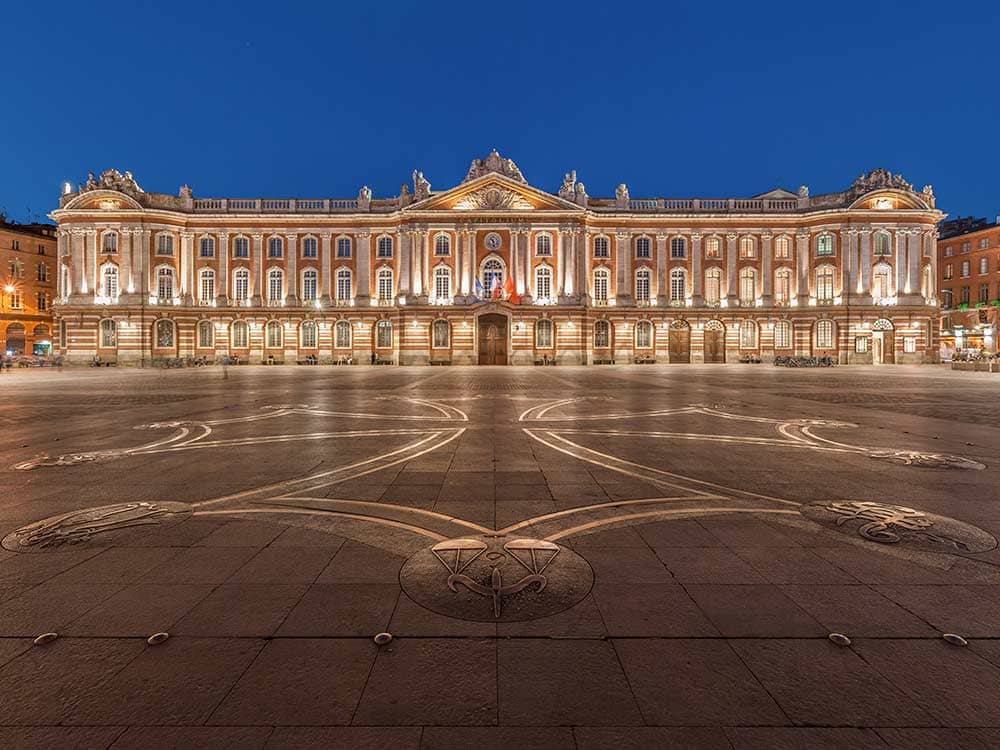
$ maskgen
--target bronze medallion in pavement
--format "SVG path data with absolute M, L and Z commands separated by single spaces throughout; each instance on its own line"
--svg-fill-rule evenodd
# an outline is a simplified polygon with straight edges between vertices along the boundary
M 530 620 L 555 614 L 575 605 L 590 592 L 595 576 L 588 562 L 571 550 L 555 543 L 538 539 L 485 535 L 449 539 L 419 551 L 407 560 L 400 572 L 400 582 L 407 595 L 421 606 L 443 615 L 464 620 L 503 622 Z
M 820 524 L 878 543 L 915 547 L 934 552 L 967 553 L 981 553 L 997 548 L 997 538 L 980 528 L 958 520 L 902 506 L 866 501 L 841 501 L 806 504 L 801 509 L 802 514 Z

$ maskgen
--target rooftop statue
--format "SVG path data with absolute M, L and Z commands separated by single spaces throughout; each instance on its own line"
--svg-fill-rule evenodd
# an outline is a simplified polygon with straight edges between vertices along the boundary
M 522 183 L 528 183 L 513 160 L 502 157 L 494 148 L 485 159 L 473 159 L 464 181 L 469 181 L 490 173 L 497 173 Z

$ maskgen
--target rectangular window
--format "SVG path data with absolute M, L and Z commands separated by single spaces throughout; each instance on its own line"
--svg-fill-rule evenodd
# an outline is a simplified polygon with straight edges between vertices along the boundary
M 15 288 L 10 294 L 10 305 L 12 309 L 23 309 L 23 300 L 21 291 Z
M 792 331 L 791 324 L 785 321 L 781 321 L 775 325 L 774 334 L 774 344 L 776 349 L 791 349 L 791 337 Z
M 157 236 L 157 255 L 173 255 L 173 236 L 161 234 Z
M 828 234 L 818 236 L 817 241 L 817 249 L 816 254 L 819 256 L 832 256 L 834 253 L 833 236 Z
M 944 253 L 945 257 L 952 257 L 953 255 L 953 247 L 949 246 L 945 247 L 945 251 Z
M 671 239 L 671 258 L 676 259 L 681 259 L 685 258 L 686 252 L 686 243 L 684 239 L 679 237 Z
M 215 254 L 215 240 L 211 237 L 203 237 L 200 241 L 200 250 L 199 255 L 203 258 L 212 258 Z
M 979 248 L 982 249 L 988 248 L 990 245 L 990 241 L 988 237 L 984 238 L 981 238 L 979 242 Z
M 780 236 L 775 239 L 774 254 L 775 259 L 784 260 L 790 259 L 790 242 L 788 236 Z
M 249 258 L 249 239 L 245 237 L 237 237 L 234 242 L 234 257 L 239 258 Z
M 597 273 L 594 278 L 594 293 L 595 301 L 603 303 L 607 303 L 608 298 L 609 282 L 607 273 Z
M 979 302 L 985 303 L 989 301 L 989 284 L 981 284 L 979 288 Z
M 970 301 L 970 287 L 966 286 L 962 286 L 960 293 L 960 302 L 963 304 L 968 304 Z
M 450 300 L 451 296 L 450 291 L 451 274 L 445 271 L 435 273 L 434 280 L 434 291 L 436 300 Z
M 209 273 L 201 274 L 200 281 L 200 300 L 207 302 L 215 298 L 215 279 L 214 274 Z
M 37 251 L 39 255 L 44 255 L 46 254 L 45 250 L 45 246 L 41 244 L 40 243 L 37 247 Z
M 351 240 L 346 237 L 342 237 L 337 240 L 337 258 L 351 258 Z
M 961 243 L 961 253 L 967 253 L 971 250 L 971 245 L 970 241 L 965 241 Z
M 336 299 L 339 301 L 345 301 L 350 299 L 351 295 L 351 277 L 350 272 L 342 271 L 337 273 Z
M 601 258 L 605 258 L 609 257 L 609 245 L 608 238 L 603 236 L 594 238 L 594 257 Z
M 961 266 L 961 277 L 965 278 L 969 277 L 970 273 L 970 262 L 966 260 L 967 261 L 962 261 Z
M 39 312 L 47 310 L 47 296 L 45 292 L 37 292 L 36 295 L 36 307 Z
M 636 298 L 636 302 L 648 302 L 650 298 L 650 278 L 648 272 L 642 273 L 641 271 L 636 277 L 635 292 Z
M 951 280 L 953 277 L 953 267 L 951 263 L 944 265 L 943 278 L 946 280 Z
M 863 336 L 855 337 L 855 353 L 867 353 L 868 349 L 868 337 Z
M 303 246 L 302 255 L 306 258 L 316 258 L 318 252 L 316 239 L 312 237 L 308 237 L 303 240 Z
M 916 345 L 917 339 L 914 337 L 903 337 L 903 349 L 905 353 L 916 353 Z
M 315 301 L 317 294 L 317 277 L 316 273 L 312 271 L 308 271 L 303 275 L 302 286 L 302 297 L 304 301 Z
M 833 301 L 834 295 L 834 276 L 831 270 L 817 271 L 816 280 L 816 297 L 818 301 L 829 303 Z
M 551 296 L 551 276 L 549 273 L 541 272 L 536 275 L 536 298 L 548 300 Z
M 11 248 L 14 250 L 20 250 L 20 241 L 14 238 L 11 242 Z
M 36 280 L 44 282 L 48 280 L 48 270 L 47 266 L 43 263 L 37 264 L 36 276 Z
M 716 259 L 721 258 L 721 245 L 719 237 L 710 237 L 705 240 L 705 258 L 714 258 Z
M 637 258 L 651 258 L 651 244 L 649 238 L 645 237 L 638 237 L 635 242 L 635 254 Z
M 984 256 L 984 257 L 980 258 L 979 269 L 980 274 L 988 274 L 988 258 Z

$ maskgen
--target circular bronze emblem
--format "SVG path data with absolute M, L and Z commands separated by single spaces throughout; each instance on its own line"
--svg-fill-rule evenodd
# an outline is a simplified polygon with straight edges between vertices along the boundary
M 400 572 L 400 582 L 407 595 L 421 606 L 443 615 L 459 619 L 495 622 L 523 621 L 555 614 L 573 606 L 588 594 L 594 582 L 593 570 L 583 558 L 568 548 L 543 540 L 502 536 L 471 536 L 445 540 L 418 552 L 406 561 Z

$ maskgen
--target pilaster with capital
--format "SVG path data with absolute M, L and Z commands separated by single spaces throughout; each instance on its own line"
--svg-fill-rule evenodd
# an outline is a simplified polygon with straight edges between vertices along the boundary
M 320 288 L 318 291 L 319 299 L 322 306 L 329 306 L 331 303 L 331 269 L 332 235 L 329 231 L 321 234 L 321 261 Z M 360 255 L 357 260 L 360 268 Z
M 585 231 L 582 227 L 577 229 L 574 236 L 576 245 L 575 256 L 576 275 L 575 288 L 577 296 L 582 304 L 589 304 L 589 285 L 588 280 L 590 276 L 588 254 L 588 239 Z
M 89 290 L 90 294 L 96 294 L 100 289 L 99 280 L 98 257 L 98 238 L 96 229 L 86 229 L 85 241 L 87 246 L 87 253 L 88 261 L 87 268 L 89 280 Z
M 726 236 L 727 292 L 727 300 L 730 307 L 734 306 L 737 300 L 737 246 L 736 246 L 738 235 L 734 232 L 728 232 Z
M 857 286 L 857 230 L 852 227 L 842 229 L 841 234 L 842 287 L 841 291 L 846 303 L 850 303 Z
M 432 234 L 426 225 L 423 228 L 423 238 L 420 246 L 421 264 L 420 262 L 422 283 L 418 300 L 419 304 L 428 304 L 431 290 L 431 278 L 430 278 L 433 248 L 432 247 Z
M 218 251 L 218 284 L 216 302 L 217 306 L 223 307 L 229 305 L 228 287 L 229 289 L 229 257 L 230 253 L 229 236 L 228 232 L 220 232 L 218 236 L 217 253 Z
M 774 301 L 773 294 L 773 277 L 772 268 L 773 252 L 772 248 L 773 238 L 773 234 L 770 230 L 766 230 L 761 233 L 761 301 L 763 306 L 768 307 L 772 306 Z
M 253 247 L 253 263 L 254 269 L 251 275 L 251 281 L 250 298 L 252 306 L 261 306 L 263 301 L 264 285 L 264 274 L 263 247 L 262 243 L 263 237 L 263 233 L 253 233 L 251 236 Z
M 615 288 L 616 305 L 630 305 L 632 298 L 630 291 L 631 269 L 631 234 L 625 230 L 620 230 L 616 232 L 615 263 L 615 273 L 616 279 Z
M 298 251 L 296 234 L 290 233 L 286 235 L 287 269 L 287 278 L 285 304 L 293 306 L 300 304 L 297 291 L 297 257 Z
M 84 252 L 84 237 L 83 230 L 73 228 L 70 232 L 70 239 L 72 263 L 72 278 L 71 285 L 72 287 L 67 296 L 73 297 L 86 293 L 86 284 Z
M 138 293 L 143 297 L 147 297 L 151 288 L 150 271 L 150 230 L 140 228 L 133 231 L 133 277 L 138 280 Z
M 372 279 L 371 232 L 367 230 L 356 233 L 357 255 L 357 283 L 355 297 L 355 304 L 362 306 L 370 305 Z M 331 289 L 328 285 L 326 294 L 329 294 Z
M 796 286 L 797 304 L 801 307 L 808 305 L 809 295 L 809 273 L 810 269 L 809 252 L 810 234 L 806 232 L 796 232 Z
M 522 296 L 522 304 L 531 304 L 533 300 L 532 289 L 533 284 L 529 278 L 531 271 L 529 244 L 530 230 L 525 226 L 520 226 L 517 235 L 517 253 L 521 260 L 521 267 L 525 269 L 525 277 L 523 281 L 524 288 L 524 292 Z
M 194 298 L 194 273 L 193 244 L 194 234 L 191 232 L 181 232 L 180 272 L 182 305 L 189 305 L 193 304 Z
M 893 265 L 894 291 L 895 295 L 898 296 L 904 293 L 906 260 L 905 257 L 906 250 L 905 245 L 905 230 L 897 226 L 894 236 L 894 261 Z
M 131 227 L 122 227 L 119 231 L 121 239 L 121 245 L 119 249 L 120 257 L 120 277 L 119 300 L 123 303 L 132 302 L 134 284 L 132 266 L 132 243 L 133 231 Z
M 399 265 L 397 294 L 405 298 L 406 302 L 410 303 L 414 301 L 411 291 L 411 247 L 413 233 L 412 229 L 408 228 L 399 233 L 398 239 L 399 255 Z
M 858 292 L 866 301 L 871 302 L 871 227 L 866 226 L 859 229 L 860 241 L 860 278 Z
M 565 228 L 560 226 L 557 232 L 556 241 L 557 245 L 556 250 L 556 274 L 555 282 L 556 284 L 555 293 L 560 304 L 563 303 L 565 284 L 564 285 L 566 270 L 566 249 Z
M 669 304 L 669 292 L 667 284 L 667 246 L 668 234 L 660 232 L 656 234 L 656 262 L 657 260 L 656 273 L 654 276 L 654 287 L 651 291 L 651 295 L 658 306 L 665 306 Z
M 931 283 L 930 288 L 926 292 L 930 300 L 937 300 L 938 259 L 938 255 L 936 251 L 936 244 L 939 231 L 935 228 L 923 231 L 924 247 L 924 256 L 928 258 L 931 269 Z
M 702 274 L 702 233 L 698 232 L 694 232 L 690 235 L 691 242 L 692 294 L 692 305 L 698 307 L 704 305 L 704 300 Z
M 575 227 L 569 226 L 559 228 L 563 251 L 562 264 L 560 274 L 562 278 L 562 295 L 564 303 L 571 304 L 575 301 L 575 273 L 576 265 L 575 250 L 576 246 L 575 239 Z

